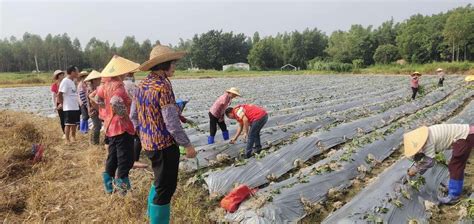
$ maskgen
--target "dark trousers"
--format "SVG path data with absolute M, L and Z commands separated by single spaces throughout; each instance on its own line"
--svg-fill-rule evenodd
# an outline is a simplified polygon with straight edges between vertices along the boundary
M 217 131 L 217 125 L 219 126 L 222 132 L 227 131 L 227 129 L 226 125 L 224 121 L 220 122 L 219 123 L 219 119 L 215 117 L 212 113 L 209 112 L 210 124 L 210 136 L 215 136 Z
M 106 162 L 105 170 L 110 176 L 120 178 L 124 178 L 128 177 L 130 169 L 133 167 L 134 158 L 133 157 L 133 136 L 127 133 L 122 134 L 117 136 L 109 137 L 108 136 L 109 142 L 108 154 Z
M 440 78 L 438 84 L 438 86 L 442 87 L 444 82 L 444 78 Z
M 80 107 L 81 115 L 81 119 L 84 120 L 88 120 L 89 118 L 88 110 L 87 105 L 84 105 L 84 104 Z
M 416 88 L 412 87 L 412 100 L 414 100 L 417 94 L 419 88 Z
M 64 111 L 62 109 L 58 109 L 60 110 L 57 110 L 60 121 L 60 124 L 64 135 L 65 131 L 64 133 L 65 126 Z
M 92 144 L 97 145 L 99 144 L 100 138 L 100 130 L 102 125 L 102 121 L 98 118 L 98 115 L 95 115 L 90 117 L 92 121 L 93 125 L 93 129 L 91 133 L 90 134 L 90 139 Z
M 252 150 L 254 149 L 255 154 L 256 153 L 260 152 L 261 148 L 262 148 L 260 138 L 260 134 L 261 130 L 264 126 L 268 120 L 268 115 L 265 115 L 265 116 L 255 121 L 250 125 L 250 129 L 248 135 L 247 145 L 246 152 L 246 157 L 248 158 L 252 156 Z
M 449 175 L 450 173 L 450 178 L 456 180 L 460 180 L 464 179 L 464 173 L 465 167 L 468 161 L 471 151 L 474 146 L 474 134 L 470 134 L 466 139 L 461 139 L 457 141 L 452 144 L 452 154 L 451 159 L 448 165 Z
M 146 154 L 151 161 L 154 174 L 154 182 L 156 193 L 156 195 L 153 200 L 153 203 L 157 205 L 165 205 L 170 203 L 177 186 L 178 175 L 179 159 L 180 155 L 178 146 L 174 144 L 167 148 L 161 150 L 147 151 L 146 150 Z
M 139 134 L 137 133 L 133 136 L 134 142 L 134 147 L 133 145 L 134 153 L 134 161 L 139 161 L 140 156 L 142 148 L 141 143 L 139 136 Z

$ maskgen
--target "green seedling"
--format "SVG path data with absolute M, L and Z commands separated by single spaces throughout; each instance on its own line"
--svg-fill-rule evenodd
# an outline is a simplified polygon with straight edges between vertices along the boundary
M 436 161 L 441 164 L 447 165 L 447 161 L 443 153 L 436 153 L 435 158 Z
M 474 219 L 474 198 L 469 198 L 464 200 L 463 201 L 463 205 L 467 207 L 467 217 L 471 218 L 469 219 Z
M 399 208 L 403 207 L 403 203 L 399 200 L 393 200 L 392 202 L 395 206 Z
M 404 198 L 409 199 L 410 201 L 411 197 L 408 191 L 404 190 L 401 191 L 403 192 L 401 192 Z
M 409 183 L 410 186 L 418 191 L 420 191 L 420 190 L 422 187 L 426 182 L 423 176 L 418 176 L 418 178 L 414 180 L 410 180 Z

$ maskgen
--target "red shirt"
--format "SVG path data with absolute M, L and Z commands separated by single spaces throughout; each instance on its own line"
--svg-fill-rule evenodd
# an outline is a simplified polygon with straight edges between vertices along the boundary
M 135 133 L 135 129 L 129 117 L 130 112 L 131 100 L 128 96 L 122 81 L 118 79 L 114 79 L 105 82 L 102 87 L 97 89 L 97 96 L 103 99 L 105 103 L 104 116 L 104 123 L 106 130 L 106 136 L 113 137 L 122 134 L 126 132 L 132 135 L 136 134 Z M 122 108 L 123 111 L 118 112 L 120 113 L 115 112 L 112 108 L 112 104 L 118 106 L 114 108 Z M 114 102 L 118 102 L 116 105 Z
M 232 112 L 236 120 L 241 123 L 243 122 L 243 117 L 246 116 L 250 123 L 251 123 L 260 119 L 266 115 L 267 115 L 267 112 L 262 108 L 258 106 L 250 104 L 246 104 L 242 105 L 238 105 L 234 108 Z
M 411 87 L 414 88 L 418 88 L 419 86 L 419 78 L 415 76 L 416 77 L 412 77 L 411 80 Z
M 58 83 L 54 82 L 51 86 L 51 92 L 52 92 L 56 94 L 58 94 L 59 90 L 59 87 Z

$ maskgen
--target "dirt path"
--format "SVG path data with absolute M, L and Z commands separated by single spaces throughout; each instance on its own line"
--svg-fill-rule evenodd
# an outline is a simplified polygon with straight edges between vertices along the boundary
M 101 177 L 106 151 L 101 147 L 88 145 L 88 136 L 79 134 L 78 143 L 66 146 L 60 138 L 59 125 L 55 119 L 32 116 L 25 113 L 2 112 L 0 118 L 4 121 L 0 128 L 0 166 L 8 168 L 0 174 L 0 222 L 7 223 L 41 223 L 45 222 L 64 223 L 96 222 L 101 223 L 146 223 L 146 199 L 153 176 L 151 170 L 132 170 L 130 176 L 132 183 L 132 191 L 124 197 L 116 195 L 109 196 L 104 194 Z M 175 223 L 208 223 L 206 216 L 208 213 L 205 209 L 216 203 L 208 200 L 203 190 L 196 186 L 185 187 L 186 177 L 181 177 L 173 203 L 173 219 Z M 19 140 L 18 134 L 14 134 L 26 124 L 34 126 L 28 129 L 37 129 L 46 147 L 43 161 L 35 165 L 31 164 L 28 159 L 31 142 L 27 140 Z M 142 162 L 148 162 L 146 158 L 142 158 Z

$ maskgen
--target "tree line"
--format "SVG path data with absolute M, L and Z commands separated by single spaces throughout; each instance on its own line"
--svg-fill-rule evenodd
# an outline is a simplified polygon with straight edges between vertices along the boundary
M 417 14 L 402 22 L 397 23 L 392 19 L 383 23 L 378 27 L 354 25 L 347 31 L 338 30 L 328 35 L 316 28 L 299 31 L 287 32 L 261 38 L 257 31 L 251 38 L 241 33 L 225 32 L 221 30 L 211 30 L 205 33 L 197 34 L 191 39 L 186 40 L 180 39 L 177 45 L 171 47 L 189 52 L 187 56 L 179 62 L 178 69 L 196 68 L 221 70 L 222 65 L 240 62 L 248 62 L 255 70 L 270 70 L 277 69 L 286 64 L 291 64 L 302 69 L 314 69 L 332 63 L 361 67 L 377 64 L 388 64 L 400 60 L 410 63 L 426 63 L 436 61 L 455 61 L 474 60 L 474 6 L 470 5 L 427 16 Z M 120 47 L 94 37 L 82 48 L 80 41 L 76 38 L 72 40 L 67 34 L 55 35 L 48 34 L 44 39 L 35 34 L 25 33 L 21 39 L 11 36 L 0 41 L 0 72 L 33 71 L 38 66 L 39 70 L 48 71 L 65 68 L 72 63 L 82 68 L 100 70 L 115 53 L 140 63 L 146 61 L 153 46 L 160 43 L 158 40 L 152 43 L 149 39 L 139 43 L 134 36 L 127 36 Z

